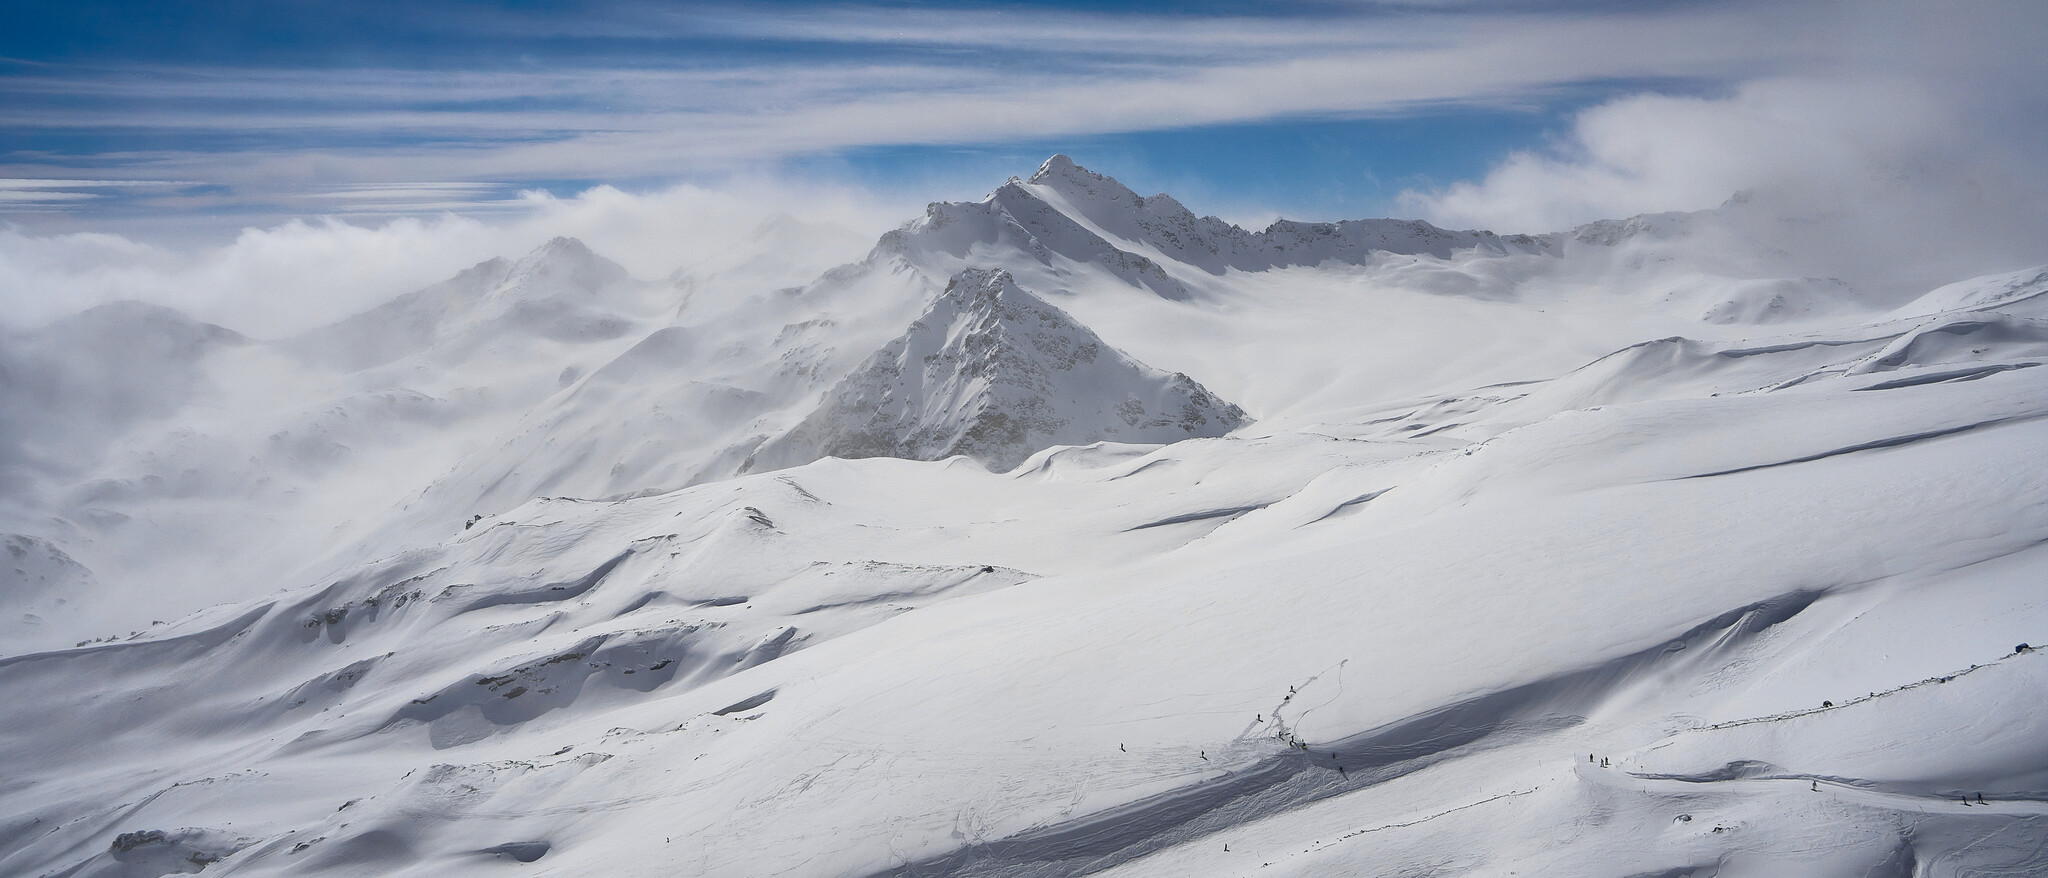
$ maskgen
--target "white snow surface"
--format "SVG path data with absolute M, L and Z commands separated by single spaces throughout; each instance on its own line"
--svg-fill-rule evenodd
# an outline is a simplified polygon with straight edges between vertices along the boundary
M 1901 303 L 1719 243 L 1701 257 L 1692 215 L 1660 215 L 1531 238 L 1383 220 L 1242 230 L 1055 158 L 975 204 L 938 204 L 854 263 L 797 288 L 749 291 L 638 281 L 582 243 L 561 239 L 296 338 L 257 340 L 147 305 L 113 305 L 0 339 L 0 588 L 0 875 L 1222 876 L 1226 875 L 1917 876 L 2048 874 L 2047 658 L 2048 503 L 2048 268 L 1985 274 Z

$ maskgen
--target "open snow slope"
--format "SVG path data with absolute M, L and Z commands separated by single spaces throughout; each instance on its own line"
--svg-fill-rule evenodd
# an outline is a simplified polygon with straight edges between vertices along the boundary
M 111 448 L 58 461 L 22 451 L 8 463 L 34 488 L 10 515 L 11 595 L 38 607 L 150 571 L 136 526 L 186 525 L 197 548 L 270 540 L 212 566 L 236 598 L 141 634 L 0 656 L 0 874 L 157 875 L 2048 875 L 2048 269 L 1957 283 L 1905 304 L 1826 282 L 1641 257 L 1684 235 L 1685 217 L 1601 225 L 1539 239 L 1394 222 L 1277 225 L 1262 234 L 1195 217 L 1058 159 L 974 205 L 936 205 L 866 259 L 815 283 L 680 306 L 571 241 L 448 282 L 300 339 L 260 341 L 144 314 L 178 340 L 148 379 L 179 390 L 163 410 L 62 408 L 62 419 L 126 419 Z M 63 367 L 57 326 L 4 352 Z M 1063 426 L 980 444 L 992 414 Z M 185 489 L 149 481 L 176 449 Z M 265 526 L 250 511 L 283 509 L 306 520 Z M 1150 426 L 1155 411 L 1197 410 L 1203 418 Z

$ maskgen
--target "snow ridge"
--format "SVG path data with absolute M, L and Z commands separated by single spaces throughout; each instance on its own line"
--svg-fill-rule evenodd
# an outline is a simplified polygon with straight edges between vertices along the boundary
M 877 245 L 877 252 L 903 254 L 915 261 L 931 261 L 934 257 L 949 256 L 964 260 L 991 248 L 1015 248 L 1043 265 L 1053 266 L 1057 260 L 1100 267 L 1125 282 L 1171 300 L 1187 300 L 1188 289 L 1151 258 L 1120 248 L 1041 197 L 1039 193 L 1013 179 L 979 202 L 945 202 L 930 204 L 924 217 L 885 235 Z
M 1173 273 L 1177 265 L 1217 277 L 1232 269 L 1248 272 L 1328 263 L 1363 264 L 1383 254 L 1449 257 L 1455 252 L 1476 250 L 1489 255 L 1554 254 L 1559 244 L 1554 236 L 1499 235 L 1489 231 L 1451 231 L 1420 220 L 1375 219 L 1328 222 L 1277 221 L 1254 233 L 1213 216 L 1198 216 L 1166 193 L 1143 198 L 1115 179 L 1083 168 L 1064 155 L 1053 155 L 1027 180 L 1012 179 L 978 203 L 948 202 L 930 204 L 924 217 L 884 236 L 876 253 L 903 255 L 918 263 L 946 255 L 964 261 L 1001 248 L 1016 248 L 1046 267 L 1061 261 L 1101 267 L 1125 282 L 1178 302 L 1190 298 L 1188 285 Z
M 1254 233 L 1213 216 L 1199 217 L 1164 192 L 1145 199 L 1115 180 L 1080 167 L 1065 155 L 1054 155 L 1029 180 L 1045 200 L 1063 206 L 1113 237 L 1157 250 L 1176 262 L 1194 266 L 1216 276 L 1227 270 L 1256 271 L 1289 266 L 1309 266 L 1330 262 L 1361 264 L 1379 253 L 1449 258 L 1453 252 L 1476 249 L 1491 255 L 1552 252 L 1555 244 L 1548 238 L 1524 235 L 1501 236 L 1489 231 L 1451 231 L 1420 220 L 1378 219 L 1312 222 L 1281 219 Z
M 578 239 L 557 237 L 515 262 L 496 257 L 469 268 L 451 279 L 287 341 L 285 346 L 303 359 L 356 372 L 429 351 L 443 363 L 461 359 L 501 339 L 573 342 L 613 339 L 627 332 L 634 300 L 624 292 L 631 279 L 622 266 L 593 252 Z

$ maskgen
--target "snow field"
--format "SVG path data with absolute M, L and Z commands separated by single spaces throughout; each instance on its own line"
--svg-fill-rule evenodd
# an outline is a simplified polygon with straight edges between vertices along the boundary
M 213 571 L 234 599 L 130 636 L 22 646 L 1 662 L 0 873 L 34 875 L 728 875 L 1963 875 L 2048 871 L 2048 754 L 2039 705 L 2048 622 L 2039 583 L 2048 531 L 2048 369 L 2038 269 L 1949 285 L 1902 306 L 1830 282 L 1667 261 L 1627 270 L 1698 217 L 1521 240 L 1389 221 L 1237 231 L 1057 160 L 975 205 L 939 205 L 852 265 L 799 289 L 672 300 L 562 240 L 293 341 L 240 341 L 197 356 L 190 398 L 120 434 L 95 461 L 1 460 L 39 485 L 5 510 L 22 567 L 124 590 L 145 570 L 172 584 Z M 768 457 L 881 351 L 932 374 L 901 406 L 945 431 L 1008 405 L 1061 343 L 1093 337 L 1151 377 L 1179 371 L 1257 420 L 1224 434 L 1142 444 L 1039 437 L 1016 460 Z M 996 277 L 1018 307 L 974 312 L 926 338 L 912 324 L 956 283 Z M 1050 334 L 993 348 L 994 377 L 947 371 L 965 336 L 1006 319 Z M 1092 418 L 1095 383 L 1049 384 L 1048 412 Z M 157 313 L 143 320 L 204 340 L 212 331 Z

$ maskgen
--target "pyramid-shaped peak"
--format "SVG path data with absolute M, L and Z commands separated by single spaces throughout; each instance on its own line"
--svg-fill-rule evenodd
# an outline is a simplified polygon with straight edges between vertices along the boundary
M 1056 154 L 1043 163 L 1027 182 L 1045 186 L 1071 198 L 1083 194 L 1098 197 L 1137 201 L 1137 195 L 1115 179 L 1089 170 L 1077 164 L 1065 154 Z
M 577 238 L 557 236 L 533 250 L 517 262 L 510 273 L 513 279 L 531 280 L 545 278 L 560 278 L 584 290 L 594 290 L 627 280 L 630 274 L 619 264 L 596 253 Z
M 1246 421 L 1244 411 L 1213 395 L 1187 376 L 1147 367 L 1107 344 L 1070 315 L 1019 286 L 1007 271 L 971 269 L 957 273 L 931 308 L 900 337 L 869 358 L 829 393 L 823 405 L 789 432 L 761 447 L 751 467 L 757 470 L 797 465 L 824 457 L 893 457 L 929 461 L 962 454 L 999 471 L 1012 469 L 1033 452 L 1055 445 L 1077 445 L 1103 441 L 1170 443 L 1190 438 L 1222 436 Z
M 519 265 L 526 266 L 547 262 L 564 261 L 588 262 L 602 259 L 578 238 L 557 236 L 535 248 L 519 260 Z
M 1062 153 L 1056 153 L 1044 161 L 1028 182 L 1037 183 L 1056 176 L 1063 177 L 1083 175 L 1097 179 L 1103 178 L 1079 166 L 1068 156 Z

